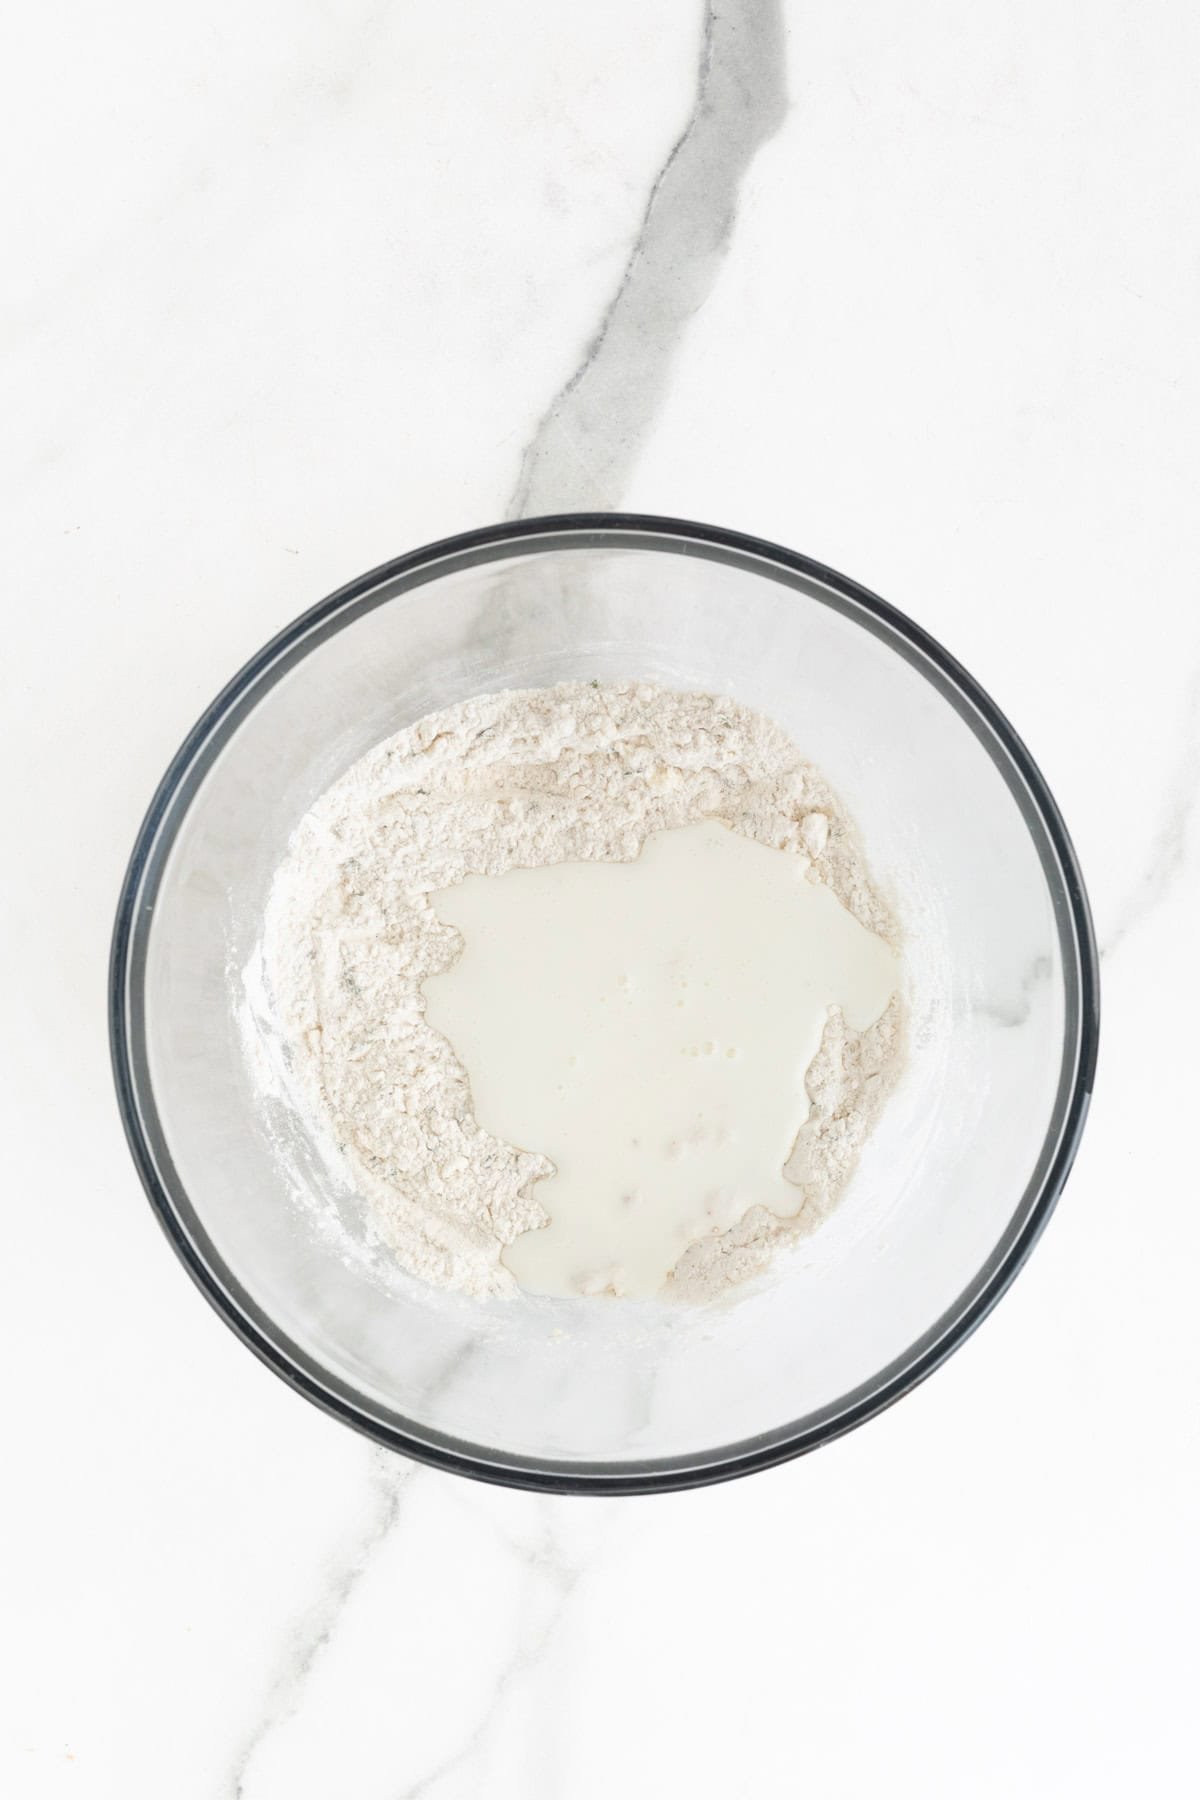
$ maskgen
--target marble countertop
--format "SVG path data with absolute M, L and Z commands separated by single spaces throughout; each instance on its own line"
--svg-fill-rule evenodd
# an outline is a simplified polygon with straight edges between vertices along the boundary
M 21 1800 L 607 1800 L 611 1795 L 1063 1798 L 1183 1793 L 1193 1748 L 1197 1469 L 1195 1153 L 1200 668 L 1195 90 L 1200 24 L 1189 5 L 1010 0 L 989 8 L 656 0 L 507 0 L 440 11 L 410 0 L 86 8 L 54 1 L 30 14 L 6 70 L 6 396 L 5 923 L 6 1417 L 1 1790 Z M 999 700 L 1040 761 L 1076 838 L 1104 947 L 1105 1018 L 1096 1103 L 1075 1172 L 1043 1242 L 1000 1309 L 946 1367 L 898 1407 L 818 1455 L 728 1486 L 664 1498 L 581 1501 L 494 1490 L 399 1462 L 305 1404 L 248 1355 L 188 1283 L 149 1213 L 125 1148 L 108 1077 L 104 992 L 108 929 L 125 859 L 153 785 L 194 717 L 256 646 L 326 591 L 406 548 L 507 515 L 612 506 L 714 521 L 789 544 L 871 585 L 941 638 Z

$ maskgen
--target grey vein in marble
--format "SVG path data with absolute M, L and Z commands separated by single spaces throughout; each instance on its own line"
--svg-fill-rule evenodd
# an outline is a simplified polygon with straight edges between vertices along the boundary
M 328 1645 L 349 1601 L 401 1517 L 403 1497 L 422 1467 L 377 1447 L 373 1452 L 372 1483 L 374 1502 L 367 1525 L 351 1545 L 295 1633 L 259 1720 L 236 1759 L 228 1788 L 229 1800 L 246 1800 L 246 1776 L 262 1743 L 299 1710 L 307 1680 L 324 1648 Z M 481 1345 L 469 1340 L 455 1350 L 424 1391 L 424 1404 L 431 1412 L 478 1353 Z
M 1031 1014 L 1035 991 L 1051 974 L 1051 961 L 1047 955 L 1038 955 L 1030 964 L 1022 978 L 1011 1002 L 994 1001 L 978 1005 L 972 1010 L 1005 1028 L 1018 1028 L 1027 1022 Z
M 536 1588 L 548 1580 L 553 1594 L 548 1614 L 525 1626 L 496 1678 L 483 1714 L 472 1724 L 465 1739 L 430 1770 L 396 1796 L 396 1800 L 436 1800 L 445 1783 L 466 1771 L 486 1750 L 489 1738 L 499 1720 L 506 1700 L 516 1683 L 541 1666 L 560 1628 L 569 1603 L 583 1575 L 596 1564 L 594 1554 L 570 1555 L 560 1541 L 555 1522 L 558 1508 L 577 1504 L 574 1500 L 538 1495 L 531 1500 L 542 1512 L 543 1525 L 538 1544 L 531 1552 L 505 1540 L 524 1565 L 526 1611 L 536 1598 Z M 470 1783 L 468 1791 L 484 1793 L 482 1782 Z M 608 1519 L 620 1502 L 608 1502 Z
M 230 1800 L 246 1800 L 246 1781 L 254 1759 L 265 1740 L 295 1714 L 301 1704 L 308 1677 L 333 1634 L 374 1555 L 398 1523 L 406 1491 L 418 1472 L 418 1465 L 404 1462 L 382 1449 L 373 1451 L 372 1504 L 364 1527 L 347 1546 L 338 1567 L 295 1630 L 258 1721 L 235 1760 L 225 1789 Z
M 1165 792 L 1162 817 L 1142 873 L 1117 914 L 1114 925 L 1101 941 L 1100 955 L 1108 959 L 1126 938 L 1163 902 L 1186 866 L 1189 837 L 1200 799 L 1200 670 L 1191 683 L 1184 728 L 1184 743 L 1174 775 Z
M 741 183 L 758 149 L 776 133 L 787 112 L 781 0 L 742 0 L 719 5 L 708 0 L 695 99 L 689 119 L 654 180 L 635 241 L 616 290 L 577 368 L 556 394 L 524 452 L 508 517 L 615 507 L 667 387 L 672 357 L 687 325 L 709 294 L 732 234 Z

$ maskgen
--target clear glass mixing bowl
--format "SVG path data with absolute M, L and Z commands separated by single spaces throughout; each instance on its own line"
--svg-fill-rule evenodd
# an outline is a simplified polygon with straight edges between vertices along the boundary
M 641 1492 L 727 1478 L 807 1450 L 881 1410 L 927 1375 L 987 1313 L 1030 1250 L 1067 1176 L 1088 1106 L 1099 1029 L 1096 951 L 1079 869 L 1053 800 L 1020 740 L 971 678 L 913 623 L 842 576 L 780 548 L 718 529 L 663 519 L 590 514 L 500 526 L 432 545 L 362 577 L 297 620 L 242 669 L 201 720 L 168 770 L 139 834 L 119 904 L 111 968 L 111 1031 L 118 1093 L 131 1148 L 152 1203 L 191 1276 L 247 1344 L 304 1394 L 388 1446 L 465 1474 L 544 1489 Z M 353 1195 L 338 1190 L 292 1114 L 261 1095 L 239 1033 L 240 971 L 252 952 L 270 879 L 300 816 L 329 783 L 375 743 L 420 716 L 484 690 L 629 676 L 732 695 L 778 720 L 842 795 L 904 926 L 911 1037 L 907 1068 L 835 1216 L 738 1301 L 709 1307 L 521 1298 L 481 1302 L 434 1290 L 402 1274 L 366 1233 Z

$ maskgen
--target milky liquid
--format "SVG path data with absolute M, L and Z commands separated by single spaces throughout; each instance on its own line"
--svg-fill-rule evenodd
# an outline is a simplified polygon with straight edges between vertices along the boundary
M 509 1245 L 502 1259 L 521 1285 L 537 1293 L 655 1295 L 690 1242 L 730 1227 L 755 1204 L 792 1217 L 803 1196 L 781 1173 L 809 1110 L 804 1081 L 832 1005 L 859 1031 L 877 1021 L 897 985 L 896 955 L 850 915 L 828 888 L 808 882 L 795 855 L 763 846 L 713 821 L 651 835 L 635 863 L 576 862 L 474 877 L 430 897 L 436 914 L 462 931 L 465 947 L 454 967 L 425 983 L 429 1023 L 449 1039 L 467 1069 L 478 1123 L 498 1138 L 551 1159 L 557 1172 L 535 1189 L 552 1222 Z

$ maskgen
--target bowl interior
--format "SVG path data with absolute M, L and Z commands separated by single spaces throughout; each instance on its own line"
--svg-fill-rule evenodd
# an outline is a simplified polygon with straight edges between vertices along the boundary
M 967 693 L 903 630 L 834 579 L 680 535 L 594 530 L 545 534 L 453 554 L 384 577 L 318 612 L 242 675 L 153 816 L 133 894 L 126 1010 L 135 1104 L 153 1166 L 192 1262 L 242 1327 L 361 1424 L 432 1448 L 464 1448 L 482 1470 L 564 1468 L 588 1478 L 652 1467 L 701 1470 L 805 1430 L 826 1429 L 930 1352 L 1013 1259 L 1064 1139 L 1079 1067 L 1080 953 L 1063 897 L 1069 882 L 1024 776 Z M 245 1054 L 241 973 L 257 938 L 267 888 L 298 819 L 320 792 L 366 749 L 423 714 L 488 689 L 631 677 L 732 695 L 774 717 L 829 778 L 858 824 L 875 880 L 890 894 L 903 926 L 910 1035 L 907 1068 L 835 1216 L 738 1301 L 699 1309 L 521 1298 L 483 1303 L 436 1291 L 401 1274 L 369 1239 L 355 1197 L 339 1189 L 288 1107 L 264 1094 Z

